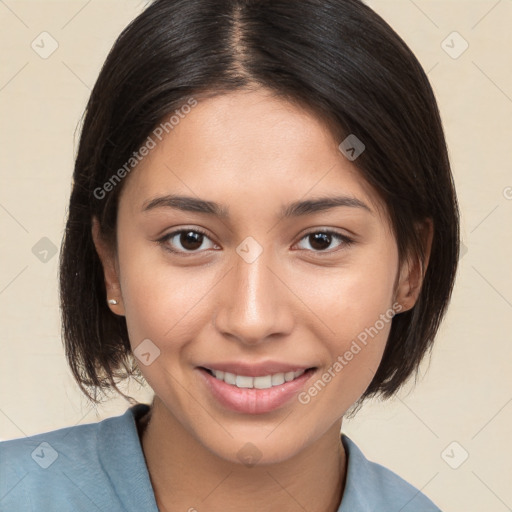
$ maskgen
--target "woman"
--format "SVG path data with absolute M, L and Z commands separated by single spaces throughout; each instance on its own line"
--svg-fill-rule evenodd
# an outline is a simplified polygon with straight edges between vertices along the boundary
M 92 401 L 129 375 L 144 379 L 156 393 L 152 404 L 135 404 L 119 417 L 1 443 L 0 510 L 218 511 L 245 510 L 338 512 L 439 510 L 426 496 L 388 469 L 367 460 L 351 439 L 340 433 L 343 417 L 373 396 L 391 397 L 413 373 L 432 343 L 451 296 L 459 252 L 458 208 L 437 104 L 425 73 L 408 47 L 380 17 L 358 0 L 219 0 L 156 0 L 122 32 L 105 62 L 88 103 L 77 156 L 60 268 L 63 334 L 68 362 L 80 387 Z

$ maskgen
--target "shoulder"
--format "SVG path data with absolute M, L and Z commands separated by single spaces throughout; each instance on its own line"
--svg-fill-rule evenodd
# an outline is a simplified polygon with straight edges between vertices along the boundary
M 441 512 L 437 506 L 419 490 L 395 473 L 379 464 L 368 460 L 354 442 L 342 434 L 342 441 L 348 457 L 346 486 L 339 512 L 354 511 L 368 512 L 372 511 L 387 512 L 395 512 L 399 510 L 403 512 Z
M 130 461 L 130 456 L 139 463 L 142 455 L 137 436 L 132 407 L 120 416 L 105 419 L 100 422 L 64 428 L 23 438 L 0 442 L 0 512 L 7 512 L 23 510 L 28 512 L 74 510 L 78 511 L 102 508 L 106 503 L 111 511 L 123 510 L 119 502 L 111 473 L 116 473 L 121 463 L 119 456 L 123 453 Z M 146 404 L 138 404 L 135 408 L 140 411 Z
M 63 484 L 62 480 L 69 476 L 72 481 L 77 473 L 77 468 L 92 467 L 97 466 L 95 442 L 98 424 L 90 424 L 65 428 L 18 439 L 0 442 L 0 495 L 1 499 L 0 506 L 0 511 L 23 510 L 31 511 L 40 509 L 31 500 L 36 496 L 52 494 L 52 490 Z

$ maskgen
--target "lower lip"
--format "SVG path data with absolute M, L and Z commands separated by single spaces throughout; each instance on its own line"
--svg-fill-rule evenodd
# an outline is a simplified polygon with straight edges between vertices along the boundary
M 199 372 L 207 387 L 220 404 L 232 410 L 247 414 L 263 414 L 274 410 L 284 405 L 288 402 L 296 395 L 315 372 L 315 370 L 308 370 L 300 376 L 292 381 L 284 383 L 280 385 L 265 389 L 247 388 L 239 388 L 233 385 L 228 384 L 216 378 L 203 368 L 198 368 Z

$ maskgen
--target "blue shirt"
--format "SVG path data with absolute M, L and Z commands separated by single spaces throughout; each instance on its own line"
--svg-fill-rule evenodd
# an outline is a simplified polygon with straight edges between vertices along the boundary
M 100 422 L 70 427 L 28 437 L 0 442 L 0 512 L 158 512 L 157 506 L 135 421 L 148 411 L 149 405 L 141 403 L 131 407 L 122 415 L 105 419 Z M 357 446 L 343 433 L 341 437 L 347 456 L 347 475 L 345 489 L 338 512 L 441 512 L 438 508 L 419 491 L 394 473 L 382 466 L 367 460 Z

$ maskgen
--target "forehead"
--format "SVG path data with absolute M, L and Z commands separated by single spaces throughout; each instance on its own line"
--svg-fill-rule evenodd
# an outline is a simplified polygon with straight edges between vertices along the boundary
M 239 91 L 200 100 L 187 114 L 175 116 L 173 125 L 160 130 L 160 137 L 151 134 L 155 146 L 129 176 L 123 188 L 123 194 L 133 214 L 141 211 L 148 200 L 166 193 L 178 193 L 189 196 L 194 195 L 222 203 L 237 202 L 247 207 L 251 204 L 254 214 L 259 209 L 301 198 L 333 195 L 333 189 L 339 194 L 359 198 L 380 212 L 383 205 L 377 193 L 362 177 L 359 170 L 338 150 L 339 142 L 326 122 L 307 110 L 277 97 L 264 90 L 251 91 Z

